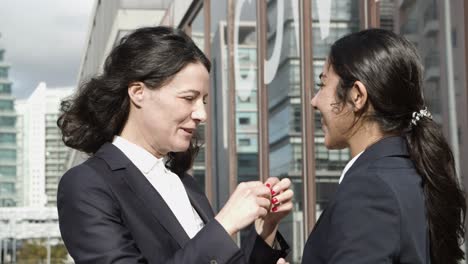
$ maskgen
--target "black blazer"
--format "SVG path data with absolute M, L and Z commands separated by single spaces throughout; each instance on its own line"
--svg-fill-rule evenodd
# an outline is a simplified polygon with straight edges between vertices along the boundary
M 421 177 L 417 173 L 413 163 L 409 158 L 406 142 L 403 137 L 389 137 L 379 141 L 367 149 L 356 161 L 346 174 L 338 187 L 335 197 L 320 217 L 305 246 L 302 260 L 303 264 L 338 264 L 412 263 L 430 263 L 428 231 Z
M 192 205 L 206 224 L 195 237 L 190 239 L 164 200 L 140 171 L 117 147 L 110 143 L 105 143 L 95 155 L 82 164 L 66 172 L 59 183 L 58 194 L 58 206 L 60 230 L 66 247 L 77 264 L 94 263 L 120 263 L 124 264 L 141 263 L 171 263 L 175 264 L 206 263 L 275 263 L 280 256 L 284 256 L 286 252 L 272 249 L 252 230 L 241 251 L 226 231 L 214 218 L 213 212 L 205 195 L 198 188 L 193 178 L 188 175 L 181 177 Z M 283 249 L 288 247 L 279 233 L 277 237 Z

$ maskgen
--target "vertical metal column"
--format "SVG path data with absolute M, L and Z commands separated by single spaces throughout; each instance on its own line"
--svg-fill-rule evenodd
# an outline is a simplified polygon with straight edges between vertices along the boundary
M 215 100 L 214 94 L 209 94 L 208 98 L 207 113 L 207 120 L 205 124 L 205 192 L 208 199 L 212 205 L 214 204 L 213 197 L 213 173 L 212 169 L 213 157 L 213 138 L 212 134 L 213 126 L 212 127 L 213 122 L 212 118 L 213 116 L 212 112 Z M 211 60 L 211 0 L 204 0 L 203 4 L 204 16 L 204 51 L 206 56 Z M 210 92 L 212 87 L 209 87 Z
M 302 128 L 302 170 L 304 209 L 304 234 L 306 239 L 312 230 L 315 223 L 316 213 L 316 192 L 315 157 L 314 134 L 314 115 L 310 102 L 312 98 L 314 73 L 313 68 L 312 43 L 312 28 L 311 5 L 311 0 L 300 0 L 300 48 L 301 82 Z
M 380 27 L 380 0 L 361 0 L 360 5 L 360 9 L 361 29 L 373 28 L 377 28 Z
M 450 6 L 450 0 L 443 0 L 444 8 L 444 27 L 445 37 L 444 35 L 445 43 L 446 66 L 447 74 L 448 104 L 449 124 L 449 131 L 452 150 L 454 158 L 457 175 L 460 175 L 459 145 L 458 134 L 458 126 L 456 110 L 455 90 L 454 79 L 453 64 L 452 39 L 451 33 L 452 31 L 451 25 Z
M 235 104 L 236 98 L 236 84 L 235 79 L 234 56 L 234 41 L 239 41 L 234 39 L 234 25 L 236 2 L 235 0 L 228 0 L 228 21 L 227 28 L 228 34 L 227 38 L 228 42 L 228 108 L 228 144 L 229 166 L 229 189 L 231 194 L 237 185 L 237 159 L 236 136 L 236 108 Z
M 267 32 L 266 25 L 267 21 L 266 8 L 266 1 L 262 0 L 258 0 L 257 3 L 257 65 L 258 69 L 257 74 L 257 90 L 258 126 L 258 140 L 259 144 L 258 148 L 259 170 L 259 176 L 261 181 L 265 181 L 269 176 L 269 146 L 268 135 L 269 137 L 268 128 L 268 111 L 269 113 L 268 104 L 268 91 L 264 80 L 265 74 L 265 67 L 267 46 L 266 42 L 267 38 Z

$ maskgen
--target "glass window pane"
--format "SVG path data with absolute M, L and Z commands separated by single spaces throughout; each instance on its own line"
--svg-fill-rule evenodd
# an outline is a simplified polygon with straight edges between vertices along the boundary
M 0 83 L 0 94 L 11 94 L 11 84 L 9 83 Z
M 195 18 L 191 24 L 191 30 L 190 34 L 193 40 L 200 50 L 204 51 L 204 8 L 202 7 L 198 12 Z M 205 163 L 205 144 L 202 144 L 193 165 L 193 175 L 197 181 L 203 191 L 205 191 L 205 170 L 206 172 Z M 205 124 L 203 123 L 198 126 L 197 133 L 198 136 L 201 140 L 201 142 L 204 142 L 205 134 Z
M 0 133 L 0 143 L 12 143 L 12 144 L 16 143 L 16 134 L 12 133 Z
M 321 72 L 331 45 L 338 39 L 347 34 L 360 30 L 360 22 L 359 18 L 361 13 L 359 0 L 335 0 L 327 1 L 313 0 L 312 10 L 313 18 L 312 30 L 313 48 L 313 59 L 314 83 L 320 83 L 318 77 Z M 350 158 L 348 149 L 340 150 L 328 150 L 325 145 L 325 135 L 322 129 L 320 114 L 316 111 L 314 115 L 315 117 L 315 135 L 314 133 L 316 165 L 316 204 L 315 208 L 308 208 L 308 210 L 316 209 L 316 218 L 319 217 L 322 211 L 326 207 L 336 188 L 342 170 Z M 314 87 L 316 93 L 318 87 Z
M 11 110 L 13 110 L 14 109 L 13 102 L 12 100 L 0 100 L 0 111 Z
M 292 188 L 295 194 L 294 205 L 295 210 L 281 222 L 280 228 L 283 235 L 290 245 L 303 245 L 303 213 L 302 200 L 297 198 L 302 196 L 302 144 L 301 135 L 302 131 L 301 112 L 301 91 L 299 45 L 299 0 L 288 1 L 272 0 L 267 2 L 267 61 L 265 67 L 265 81 L 267 85 L 268 94 L 269 124 L 270 175 L 281 178 L 286 177 L 290 178 L 293 184 Z M 293 246 L 289 257 L 293 264 L 301 261 L 302 248 Z

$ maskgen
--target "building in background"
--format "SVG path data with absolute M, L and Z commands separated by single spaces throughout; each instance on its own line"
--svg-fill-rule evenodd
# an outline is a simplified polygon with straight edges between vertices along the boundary
M 56 198 L 58 183 L 65 170 L 67 163 L 69 159 L 70 149 L 63 144 L 60 131 L 56 123 L 59 113 L 60 101 L 65 98 L 71 95 L 73 87 L 48 89 L 45 83 L 40 83 L 27 100 L 18 100 L 15 105 L 18 116 L 17 122 L 18 154 L 18 178 L 21 179 L 21 185 L 20 199 L 22 206 L 35 207 L 52 206 L 56 206 Z
M 468 154 L 468 125 L 467 62 L 466 57 L 468 43 L 466 43 L 467 35 L 465 20 L 467 15 L 468 5 L 467 1 L 456 1 L 434 0 L 428 1 L 418 0 L 400 1 L 397 7 L 395 21 L 396 31 L 403 35 L 415 44 L 422 60 L 425 72 L 423 81 L 425 101 L 434 118 L 442 127 L 445 135 L 454 151 L 455 158 L 458 163 L 459 175 L 466 177 L 468 173 L 468 163 L 464 162 Z M 453 103 L 451 103 L 449 81 L 452 77 L 454 93 Z M 448 66 L 448 48 L 452 54 L 451 72 Z M 449 17 L 446 16 L 445 3 L 450 7 Z M 446 32 L 446 23 L 450 23 L 450 32 Z M 458 143 L 458 148 L 454 147 L 453 142 Z M 456 117 L 451 119 L 451 114 Z M 453 120 L 456 124 L 451 124 Z M 453 137 L 457 137 L 455 141 Z
M 17 155 L 16 144 L 16 116 L 14 108 L 14 103 L 15 99 L 12 95 L 12 83 L 9 79 L 8 71 L 9 72 L 10 65 L 5 62 L 4 61 L 5 50 L 0 47 L 0 207 L 9 207 L 17 205 L 17 188 L 16 183 L 17 179 L 16 164 Z
M 23 245 L 29 241 L 45 241 L 46 250 L 50 251 L 50 247 L 58 244 L 62 244 L 58 221 L 58 213 L 56 208 L 50 207 L 16 207 L 12 208 L 0 208 L 0 263 L 44 263 L 36 259 L 32 260 L 20 259 L 16 258 L 18 251 L 22 249 Z M 62 262 L 51 262 L 54 263 L 64 263 Z M 48 258 L 50 264 L 50 254 Z M 33 254 L 37 254 L 35 251 Z

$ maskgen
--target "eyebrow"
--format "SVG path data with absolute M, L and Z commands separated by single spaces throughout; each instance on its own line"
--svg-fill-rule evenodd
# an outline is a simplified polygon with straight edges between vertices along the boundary
M 199 94 L 200 96 L 201 92 L 197 90 L 192 89 L 188 89 L 190 90 L 180 91 L 179 94 L 181 94 L 192 93 L 198 96 Z M 207 94 L 203 96 L 203 98 L 207 98 L 208 96 L 208 94 Z
M 199 93 L 200 95 L 200 91 L 196 90 L 190 89 L 188 90 L 184 90 L 179 92 L 180 94 L 187 93 L 194 93 L 198 95 Z

